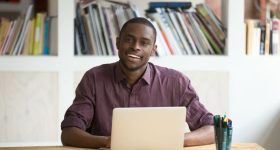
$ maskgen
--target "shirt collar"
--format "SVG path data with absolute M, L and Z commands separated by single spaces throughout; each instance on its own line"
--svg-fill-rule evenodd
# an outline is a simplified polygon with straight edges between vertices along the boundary
M 115 62 L 116 66 L 115 75 L 117 83 L 118 82 L 120 82 L 126 79 L 126 78 L 122 71 L 121 72 L 120 64 L 119 60 L 116 64 Z M 151 70 L 150 65 L 148 62 L 147 67 L 142 77 L 140 78 L 142 79 L 148 84 L 150 84 L 151 80 Z

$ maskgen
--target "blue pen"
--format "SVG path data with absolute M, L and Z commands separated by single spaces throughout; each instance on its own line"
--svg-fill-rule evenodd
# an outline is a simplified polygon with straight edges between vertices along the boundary
M 222 126 L 221 127 L 222 131 L 221 140 L 221 146 L 222 144 L 221 148 L 222 146 L 221 150 L 228 150 L 226 149 L 227 147 L 227 118 L 225 117 L 223 118 L 222 116 Z
M 227 150 L 231 150 L 232 135 L 232 122 L 229 118 L 228 122 L 227 127 L 228 125 L 227 136 Z

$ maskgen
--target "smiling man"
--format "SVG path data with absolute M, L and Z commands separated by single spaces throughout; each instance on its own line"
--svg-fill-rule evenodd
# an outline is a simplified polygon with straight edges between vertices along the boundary
M 156 50 L 155 40 L 156 38 L 156 31 L 152 28 L 144 23 L 144 21 L 140 22 L 141 19 L 135 19 L 135 21 L 131 20 L 131 23 L 128 22 L 128 23 L 124 25 L 120 33 L 120 35 L 117 39 L 117 43 L 116 44 L 119 51 L 118 52 L 120 60 L 120 66 L 124 74 L 127 78 L 128 86 L 133 86 L 136 81 L 142 76 L 145 71 L 147 67 L 150 56 L 154 55 Z M 136 21 L 139 20 L 139 23 Z
M 72 104 L 67 110 L 63 121 L 61 125 L 62 131 L 61 138 L 63 145 L 81 147 L 97 148 L 110 146 L 110 140 L 112 120 L 112 109 L 119 107 L 146 107 L 183 106 L 187 108 L 186 119 L 191 132 L 185 134 L 184 146 L 209 144 L 214 142 L 213 115 L 205 109 L 205 107 L 200 103 L 197 95 L 190 83 L 189 79 L 181 73 L 175 70 L 158 66 L 148 62 L 150 57 L 154 54 L 157 48 L 155 44 L 156 36 L 156 31 L 151 22 L 144 18 L 133 18 L 123 25 L 116 43 L 118 49 L 119 61 L 111 64 L 106 64 L 92 68 L 86 72 L 76 90 L 76 96 Z

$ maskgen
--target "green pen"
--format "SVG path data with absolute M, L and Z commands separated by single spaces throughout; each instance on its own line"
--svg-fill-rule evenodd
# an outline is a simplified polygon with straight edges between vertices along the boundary
M 219 115 L 215 115 L 213 118 L 214 124 L 215 140 L 216 148 L 218 150 L 219 140 L 218 135 L 219 137 L 219 131 L 218 133 L 219 129 L 218 127 L 219 125 L 219 120 L 220 116 Z
M 221 150 L 221 136 L 222 130 L 221 132 L 222 124 L 221 125 L 222 118 L 219 116 L 221 115 L 215 115 L 214 118 L 214 124 L 215 128 L 214 126 L 215 134 L 215 138 L 216 150 Z

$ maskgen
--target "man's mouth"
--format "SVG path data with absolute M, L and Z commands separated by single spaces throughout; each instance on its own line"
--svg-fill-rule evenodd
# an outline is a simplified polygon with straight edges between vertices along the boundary
M 141 59 L 141 57 L 133 54 L 128 54 L 127 56 L 134 59 Z

